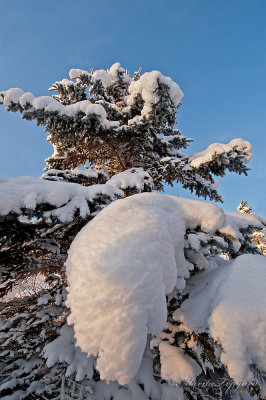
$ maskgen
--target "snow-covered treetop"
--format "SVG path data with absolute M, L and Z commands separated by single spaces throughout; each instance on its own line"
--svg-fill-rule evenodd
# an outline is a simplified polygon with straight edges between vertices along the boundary
M 133 168 L 142 168 L 152 176 L 154 189 L 162 189 L 164 180 L 171 185 L 175 180 L 200 196 L 207 197 L 218 201 L 222 200 L 212 175 L 223 176 L 227 170 L 246 174 L 248 169 L 245 164 L 251 159 L 251 144 L 241 139 L 236 139 L 227 144 L 213 144 L 204 151 L 190 155 L 181 154 L 180 148 L 187 148 L 191 140 L 182 135 L 180 131 L 174 128 L 177 112 L 184 94 L 178 85 L 159 71 L 146 72 L 140 76 L 140 70 L 132 76 L 116 62 L 110 69 L 90 70 L 70 69 L 70 79 L 57 80 L 48 91 L 57 91 L 58 95 L 36 97 L 31 93 L 15 88 L 0 92 L 0 103 L 9 111 L 19 111 L 24 119 L 36 121 L 38 125 L 44 126 L 49 133 L 48 140 L 53 144 L 54 154 L 46 160 L 49 168 L 58 170 L 73 169 L 87 164 L 108 171 L 109 176 Z

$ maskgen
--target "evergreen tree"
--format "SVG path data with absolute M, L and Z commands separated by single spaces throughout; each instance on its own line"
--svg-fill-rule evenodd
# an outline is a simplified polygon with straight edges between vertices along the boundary
M 266 232 L 265 228 L 262 230 L 254 230 L 252 233 L 253 240 L 252 238 L 252 240 L 257 246 L 261 252 L 263 256 L 266 256 Z M 238 207 L 238 211 L 243 213 L 252 214 L 252 207 L 247 205 L 247 201 L 241 201 Z
M 57 91 L 57 95 L 37 97 L 16 87 L 0 93 L 0 101 L 8 111 L 19 111 L 24 119 L 31 120 L 44 127 L 54 148 L 54 154 L 46 160 L 48 167 L 40 179 L 34 178 L 1 179 L 0 224 L 1 264 L 1 316 L 0 326 L 1 362 L 0 394 L 2 399 L 130 399 L 181 399 L 184 394 L 187 399 L 230 399 L 233 391 L 228 386 L 210 387 L 201 384 L 205 381 L 217 382 L 222 378 L 229 379 L 228 371 L 219 356 L 219 346 L 208 333 L 189 332 L 173 315 L 190 294 L 181 288 L 182 284 L 208 266 L 213 258 L 226 253 L 229 259 L 247 253 L 260 253 L 251 239 L 251 232 L 263 227 L 261 218 L 251 215 L 239 218 L 237 213 L 222 214 L 216 229 L 206 230 L 206 209 L 196 225 L 187 224 L 184 233 L 183 257 L 189 267 L 180 276 L 181 286 L 167 296 L 168 317 L 166 327 L 160 334 L 151 337 L 154 345 L 145 351 L 141 369 L 131 383 L 124 385 L 117 381 L 108 383 L 101 379 L 94 356 L 89 357 L 76 346 L 73 327 L 66 323 L 71 311 L 65 304 L 67 296 L 67 276 L 65 266 L 68 249 L 79 231 L 111 202 L 140 193 L 163 190 L 164 183 L 172 184 L 177 182 L 197 195 L 211 200 L 222 201 L 214 176 L 224 176 L 226 171 L 247 174 L 251 148 L 249 143 L 241 139 L 232 140 L 229 144 L 212 144 L 204 151 L 193 154 L 186 154 L 180 151 L 187 148 L 191 140 L 182 135 L 175 127 L 177 110 L 181 104 L 183 93 L 177 84 L 157 71 L 141 74 L 139 69 L 132 78 L 117 62 L 109 70 L 87 71 L 76 69 L 70 70 L 70 78 L 54 83 L 49 91 Z M 184 351 L 200 368 L 195 386 L 176 385 L 161 372 L 163 342 Z M 27 284 L 32 277 L 40 281 L 42 285 L 37 289 Z M 255 383 L 249 386 L 249 393 L 257 392 L 259 388 Z M 19 295 L 18 289 L 27 286 L 27 295 Z

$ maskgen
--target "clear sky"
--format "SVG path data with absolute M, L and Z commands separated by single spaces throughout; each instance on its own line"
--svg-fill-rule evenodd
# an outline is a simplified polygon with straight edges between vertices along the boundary
M 249 166 L 251 170 L 248 177 L 231 174 L 221 179 L 220 189 L 225 202 L 223 208 L 234 211 L 241 200 L 247 200 L 256 212 L 266 218 L 266 164 L 265 160 L 266 146 L 266 0 L 137 0 L 131 1 L 123 0 L 52 0 L 41 1 L 31 0 L 0 0 L 0 91 L 13 87 L 20 87 L 24 90 L 33 92 L 37 96 L 49 94 L 47 90 L 54 81 L 68 78 L 68 72 L 70 68 L 93 69 L 107 68 L 117 61 L 132 74 L 142 65 L 144 71 L 158 70 L 170 77 L 180 85 L 185 95 L 178 117 L 178 126 L 183 134 L 194 139 L 194 143 L 189 147 L 191 152 L 201 151 L 213 142 L 228 142 L 237 136 L 251 141 L 253 148 L 253 159 Z M 21 119 L 20 114 L 8 113 L 0 106 L 0 176 L 40 175 L 45 165 L 43 160 L 52 153 L 51 147 L 42 128 Z M 175 188 L 170 192 L 183 195 L 188 193 Z

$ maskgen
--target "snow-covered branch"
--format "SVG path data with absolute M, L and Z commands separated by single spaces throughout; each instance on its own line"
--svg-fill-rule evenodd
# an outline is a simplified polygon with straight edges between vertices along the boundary
M 179 329 L 197 333 L 209 332 L 213 339 L 220 344 L 222 349 L 221 360 L 227 367 L 229 376 L 239 383 L 251 382 L 256 379 L 252 371 L 252 366 L 256 365 L 262 371 L 266 371 L 266 342 L 264 333 L 266 329 L 266 304 L 265 299 L 266 283 L 266 259 L 262 256 L 254 256 L 249 254 L 240 256 L 235 260 L 230 261 L 220 260 L 215 268 L 206 271 L 193 277 L 190 281 L 190 294 L 189 299 L 185 300 L 181 307 L 174 315 L 175 319 L 180 321 L 183 325 Z
M 124 193 L 120 190 L 108 184 L 96 185 L 86 187 L 78 184 L 58 181 L 55 182 L 37 178 L 29 177 L 22 177 L 11 179 L 1 179 L 0 184 L 0 190 L 1 194 L 0 203 L 0 215 L 2 217 L 22 214 L 31 216 L 43 217 L 48 220 L 57 219 L 62 222 L 70 222 L 77 215 L 83 218 L 88 217 L 92 212 L 99 211 L 103 206 L 116 199 L 123 197 Z
M 202 173 L 205 171 L 210 172 L 218 176 L 223 176 L 227 168 L 230 171 L 236 172 L 240 174 L 243 173 L 247 175 L 247 171 L 248 169 L 245 164 L 249 162 L 252 157 L 252 147 L 250 143 L 240 138 L 237 138 L 228 143 L 229 144 L 215 143 L 211 144 L 207 149 L 201 152 L 193 154 L 189 156 L 189 164 L 198 171 Z

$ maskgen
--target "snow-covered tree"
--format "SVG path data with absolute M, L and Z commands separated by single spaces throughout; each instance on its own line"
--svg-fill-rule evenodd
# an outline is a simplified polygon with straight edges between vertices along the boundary
M 266 230 L 265 228 L 262 230 L 254 230 L 252 233 L 253 240 L 252 238 L 252 240 L 257 246 L 263 255 L 266 256 Z M 238 211 L 243 213 L 252 214 L 252 207 L 247 205 L 247 201 L 241 201 L 238 207 Z
M 1 301 L 0 339 L 1 351 L 0 372 L 0 394 L 3 399 L 138 399 L 230 399 L 236 385 L 232 380 L 239 380 L 251 394 L 258 392 L 266 370 L 264 338 L 258 343 L 258 336 L 265 328 L 265 279 L 256 280 L 250 271 L 250 253 L 260 253 L 252 240 L 251 231 L 263 228 L 264 220 L 257 216 L 224 211 L 214 204 L 155 193 L 163 189 L 164 183 L 178 182 L 199 196 L 222 202 L 214 176 L 223 176 L 227 170 L 247 174 L 246 164 L 251 157 L 251 144 L 243 139 L 234 139 L 228 144 L 213 143 L 206 150 L 192 154 L 183 153 L 191 141 L 175 128 L 176 116 L 183 94 L 178 85 L 157 71 L 141 74 L 139 69 L 132 78 L 117 62 L 109 70 L 87 71 L 71 69 L 70 78 L 54 83 L 49 90 L 57 91 L 57 95 L 36 97 L 31 93 L 15 88 L 0 92 L 0 101 L 8 111 L 19 111 L 24 119 L 33 120 L 44 127 L 54 148 L 53 156 L 46 160 L 48 167 L 41 178 L 0 179 L 0 187 Z M 13 295 L 33 277 L 43 283 L 37 288 L 29 288 L 26 295 Z M 265 274 L 260 256 L 253 256 L 258 279 Z M 258 284 L 256 293 L 241 307 L 241 299 Z M 256 313 L 250 312 L 253 304 L 261 304 Z M 242 268 L 249 282 L 238 272 Z M 242 307 L 249 311 L 248 319 Z M 229 257 L 227 262 L 218 255 Z
M 132 79 L 125 70 L 117 62 L 109 70 L 87 71 L 75 69 L 70 70 L 70 78 L 77 81 L 64 79 L 54 83 L 49 90 L 58 92 L 58 95 L 36 97 L 31 93 L 15 88 L 0 92 L 0 101 L 8 111 L 19 111 L 24 119 L 35 120 L 38 125 L 42 125 L 49 133 L 48 140 L 54 145 L 54 155 L 46 160 L 50 169 L 65 170 L 87 165 L 106 170 L 110 176 L 131 168 L 142 168 L 150 174 L 153 179 L 154 188 L 162 190 L 162 181 L 171 184 L 176 181 L 200 196 L 216 200 L 222 200 L 212 175 L 223 176 L 226 170 L 247 174 L 246 162 L 250 159 L 251 145 L 241 139 L 236 139 L 227 144 L 213 144 L 200 153 L 185 155 L 179 150 L 187 147 L 191 140 L 183 136 L 179 130 L 174 128 L 176 120 L 176 112 L 184 95 L 177 84 L 157 71 L 147 72 L 141 76 L 137 72 Z

